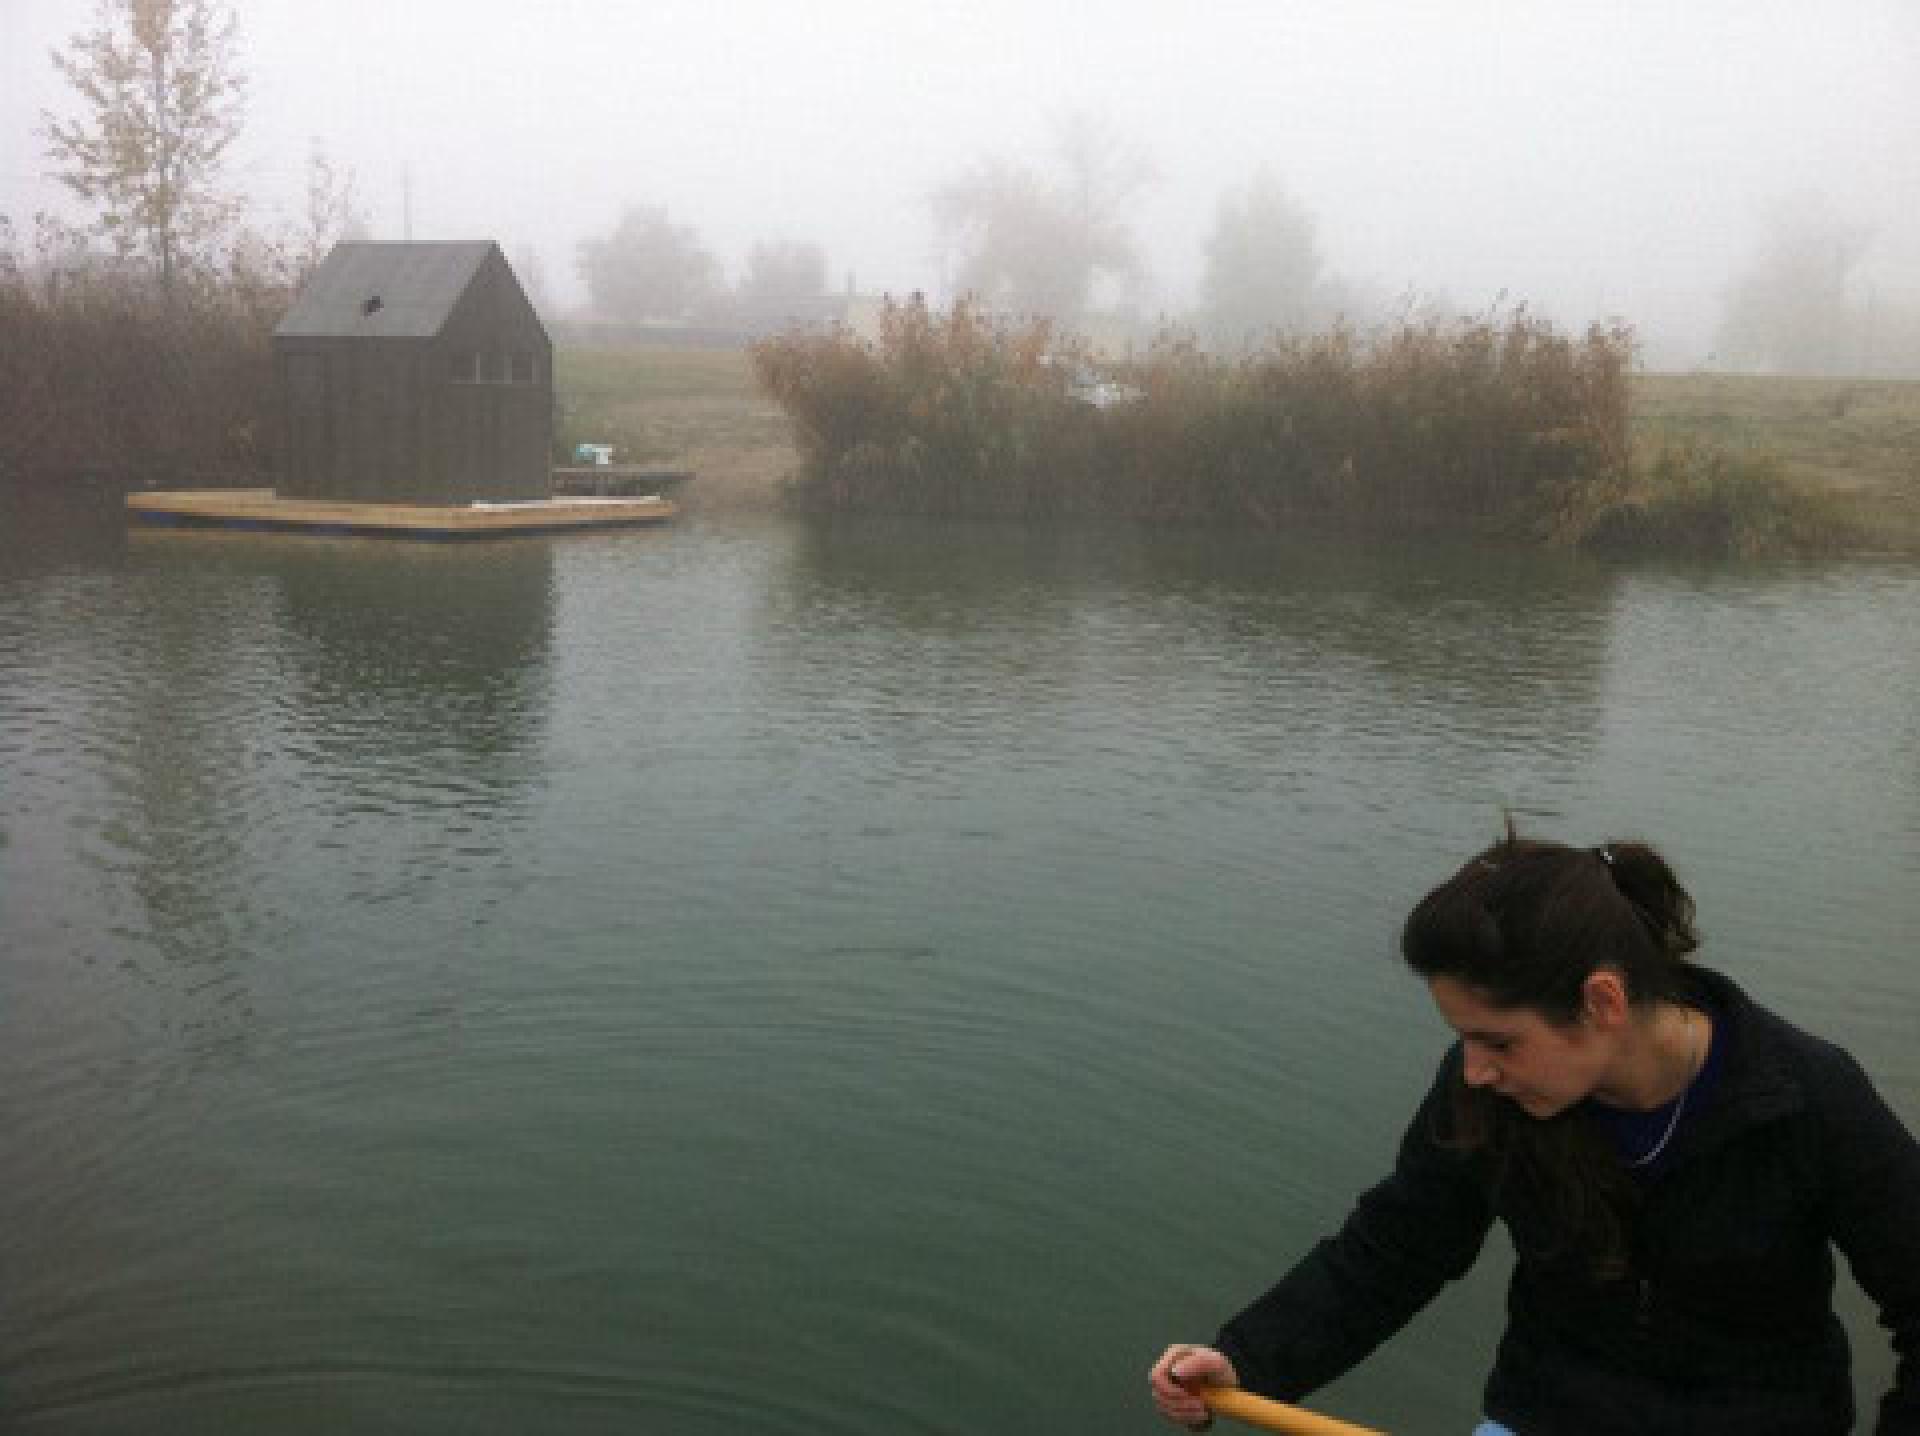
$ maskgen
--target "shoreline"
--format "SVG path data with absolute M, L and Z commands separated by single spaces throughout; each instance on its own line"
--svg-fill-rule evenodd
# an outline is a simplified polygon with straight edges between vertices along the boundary
M 1920 380 L 1639 372 L 1630 376 L 1632 442 L 1639 462 L 1668 442 L 1710 445 L 1737 455 L 1770 455 L 1793 484 L 1838 502 L 1873 539 L 1873 555 L 1920 553 Z M 747 351 L 629 350 L 562 351 L 559 431 L 564 445 L 612 438 L 626 462 L 690 469 L 697 477 L 677 495 L 684 512 L 774 512 L 783 506 L 782 485 L 802 467 L 784 414 L 754 387 Z M 49 472 L 16 465 L 0 475 L 0 486 L 29 489 L 84 484 L 134 491 L 162 487 L 258 487 L 260 473 L 141 473 L 102 466 Z

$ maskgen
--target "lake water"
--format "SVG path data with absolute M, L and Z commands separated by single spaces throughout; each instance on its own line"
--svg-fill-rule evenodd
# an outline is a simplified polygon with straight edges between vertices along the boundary
M 0 1425 L 32 1433 L 1150 1433 L 1144 1368 L 1167 1339 L 1204 1337 L 1328 1227 L 1383 1169 L 1447 1035 L 1392 951 L 1404 909 L 1515 812 L 1538 832 L 1583 841 L 1642 832 L 1664 845 L 1699 898 L 1709 961 L 1861 1056 L 1908 1122 L 1920 1119 L 1920 568 L 1868 564 L 1618 568 L 1558 557 L 1185 532 L 709 518 L 664 531 L 447 545 L 125 530 L 111 496 L 0 497 Z M 1500 1316 L 1500 1256 L 1317 1404 L 1402 1432 L 1465 1432 Z M 1848 1291 L 1866 1393 L 1891 1369 L 1884 1342 Z

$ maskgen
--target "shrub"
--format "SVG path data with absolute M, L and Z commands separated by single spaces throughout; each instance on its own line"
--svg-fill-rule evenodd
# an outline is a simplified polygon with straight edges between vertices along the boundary
M 1022 512 L 1055 508 L 1058 495 L 1036 480 L 1036 471 L 1070 426 L 1065 378 L 1048 346 L 1051 332 L 1044 323 L 1009 330 L 963 302 L 941 316 L 918 301 L 885 307 L 878 340 L 868 343 L 841 329 L 823 334 L 793 332 L 762 341 L 751 350 L 756 376 L 793 420 L 803 465 L 797 490 L 806 506 L 834 509 L 939 513 Z M 1071 482 L 1071 475 L 1056 472 L 1049 483 Z
M 1523 311 L 1499 320 L 1409 324 L 1369 337 L 1345 328 L 1307 337 L 1276 337 L 1266 348 L 1232 361 L 1213 356 L 1178 334 L 1164 337 L 1140 361 L 1109 367 L 1131 398 L 1101 408 L 1082 401 L 1075 377 L 1092 368 L 1084 348 L 1041 325 L 999 326 L 965 302 L 940 315 L 918 301 L 886 309 L 877 339 L 867 342 L 848 332 L 790 333 L 755 346 L 755 373 L 793 420 L 803 462 L 793 496 L 804 507 L 954 514 L 1039 515 L 1109 514 L 1149 520 L 1274 525 L 1298 520 L 1465 525 L 1567 542 L 1625 486 L 1630 334 L 1600 327 L 1569 339 Z
M 1634 475 L 1629 490 L 1594 516 L 1580 537 L 1582 547 L 1615 554 L 1647 552 L 1749 557 L 1767 554 L 1821 555 L 1857 546 L 1866 538 L 1856 520 L 1832 497 L 1792 484 L 1778 459 L 1690 441 L 1666 442 Z

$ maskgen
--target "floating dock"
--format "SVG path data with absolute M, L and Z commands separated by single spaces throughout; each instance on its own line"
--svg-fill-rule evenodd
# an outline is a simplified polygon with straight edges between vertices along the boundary
M 581 465 L 554 468 L 551 472 L 553 493 L 557 496 L 589 495 L 616 496 L 666 495 L 694 479 L 694 473 L 689 470 L 613 465 Z
M 151 524 L 425 539 L 485 538 L 597 528 L 661 524 L 677 516 L 677 505 L 657 495 L 628 497 L 559 497 L 543 500 L 476 502 L 463 505 L 426 505 L 281 498 L 271 489 L 169 490 L 127 495 L 130 516 Z

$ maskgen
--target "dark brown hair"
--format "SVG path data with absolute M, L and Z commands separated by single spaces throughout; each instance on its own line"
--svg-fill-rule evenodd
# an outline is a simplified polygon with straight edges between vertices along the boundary
M 1584 1005 L 1584 983 L 1595 971 L 1617 971 L 1634 1006 L 1685 999 L 1691 990 L 1684 958 L 1698 947 L 1693 901 L 1662 857 L 1644 841 L 1610 841 L 1592 849 L 1521 837 L 1509 819 L 1506 835 L 1421 899 L 1402 928 L 1401 953 L 1422 978 L 1448 977 L 1497 1007 L 1532 1010 L 1559 1027 L 1578 1021 Z M 1598 1275 L 1619 1275 L 1626 1260 L 1623 1218 L 1637 1195 L 1612 1152 L 1576 1112 L 1535 1120 L 1493 1092 L 1469 1087 L 1462 1078 L 1455 1083 L 1447 1145 L 1489 1156 L 1497 1182 L 1524 1180 L 1541 1189 L 1570 1245 L 1582 1252 Z

